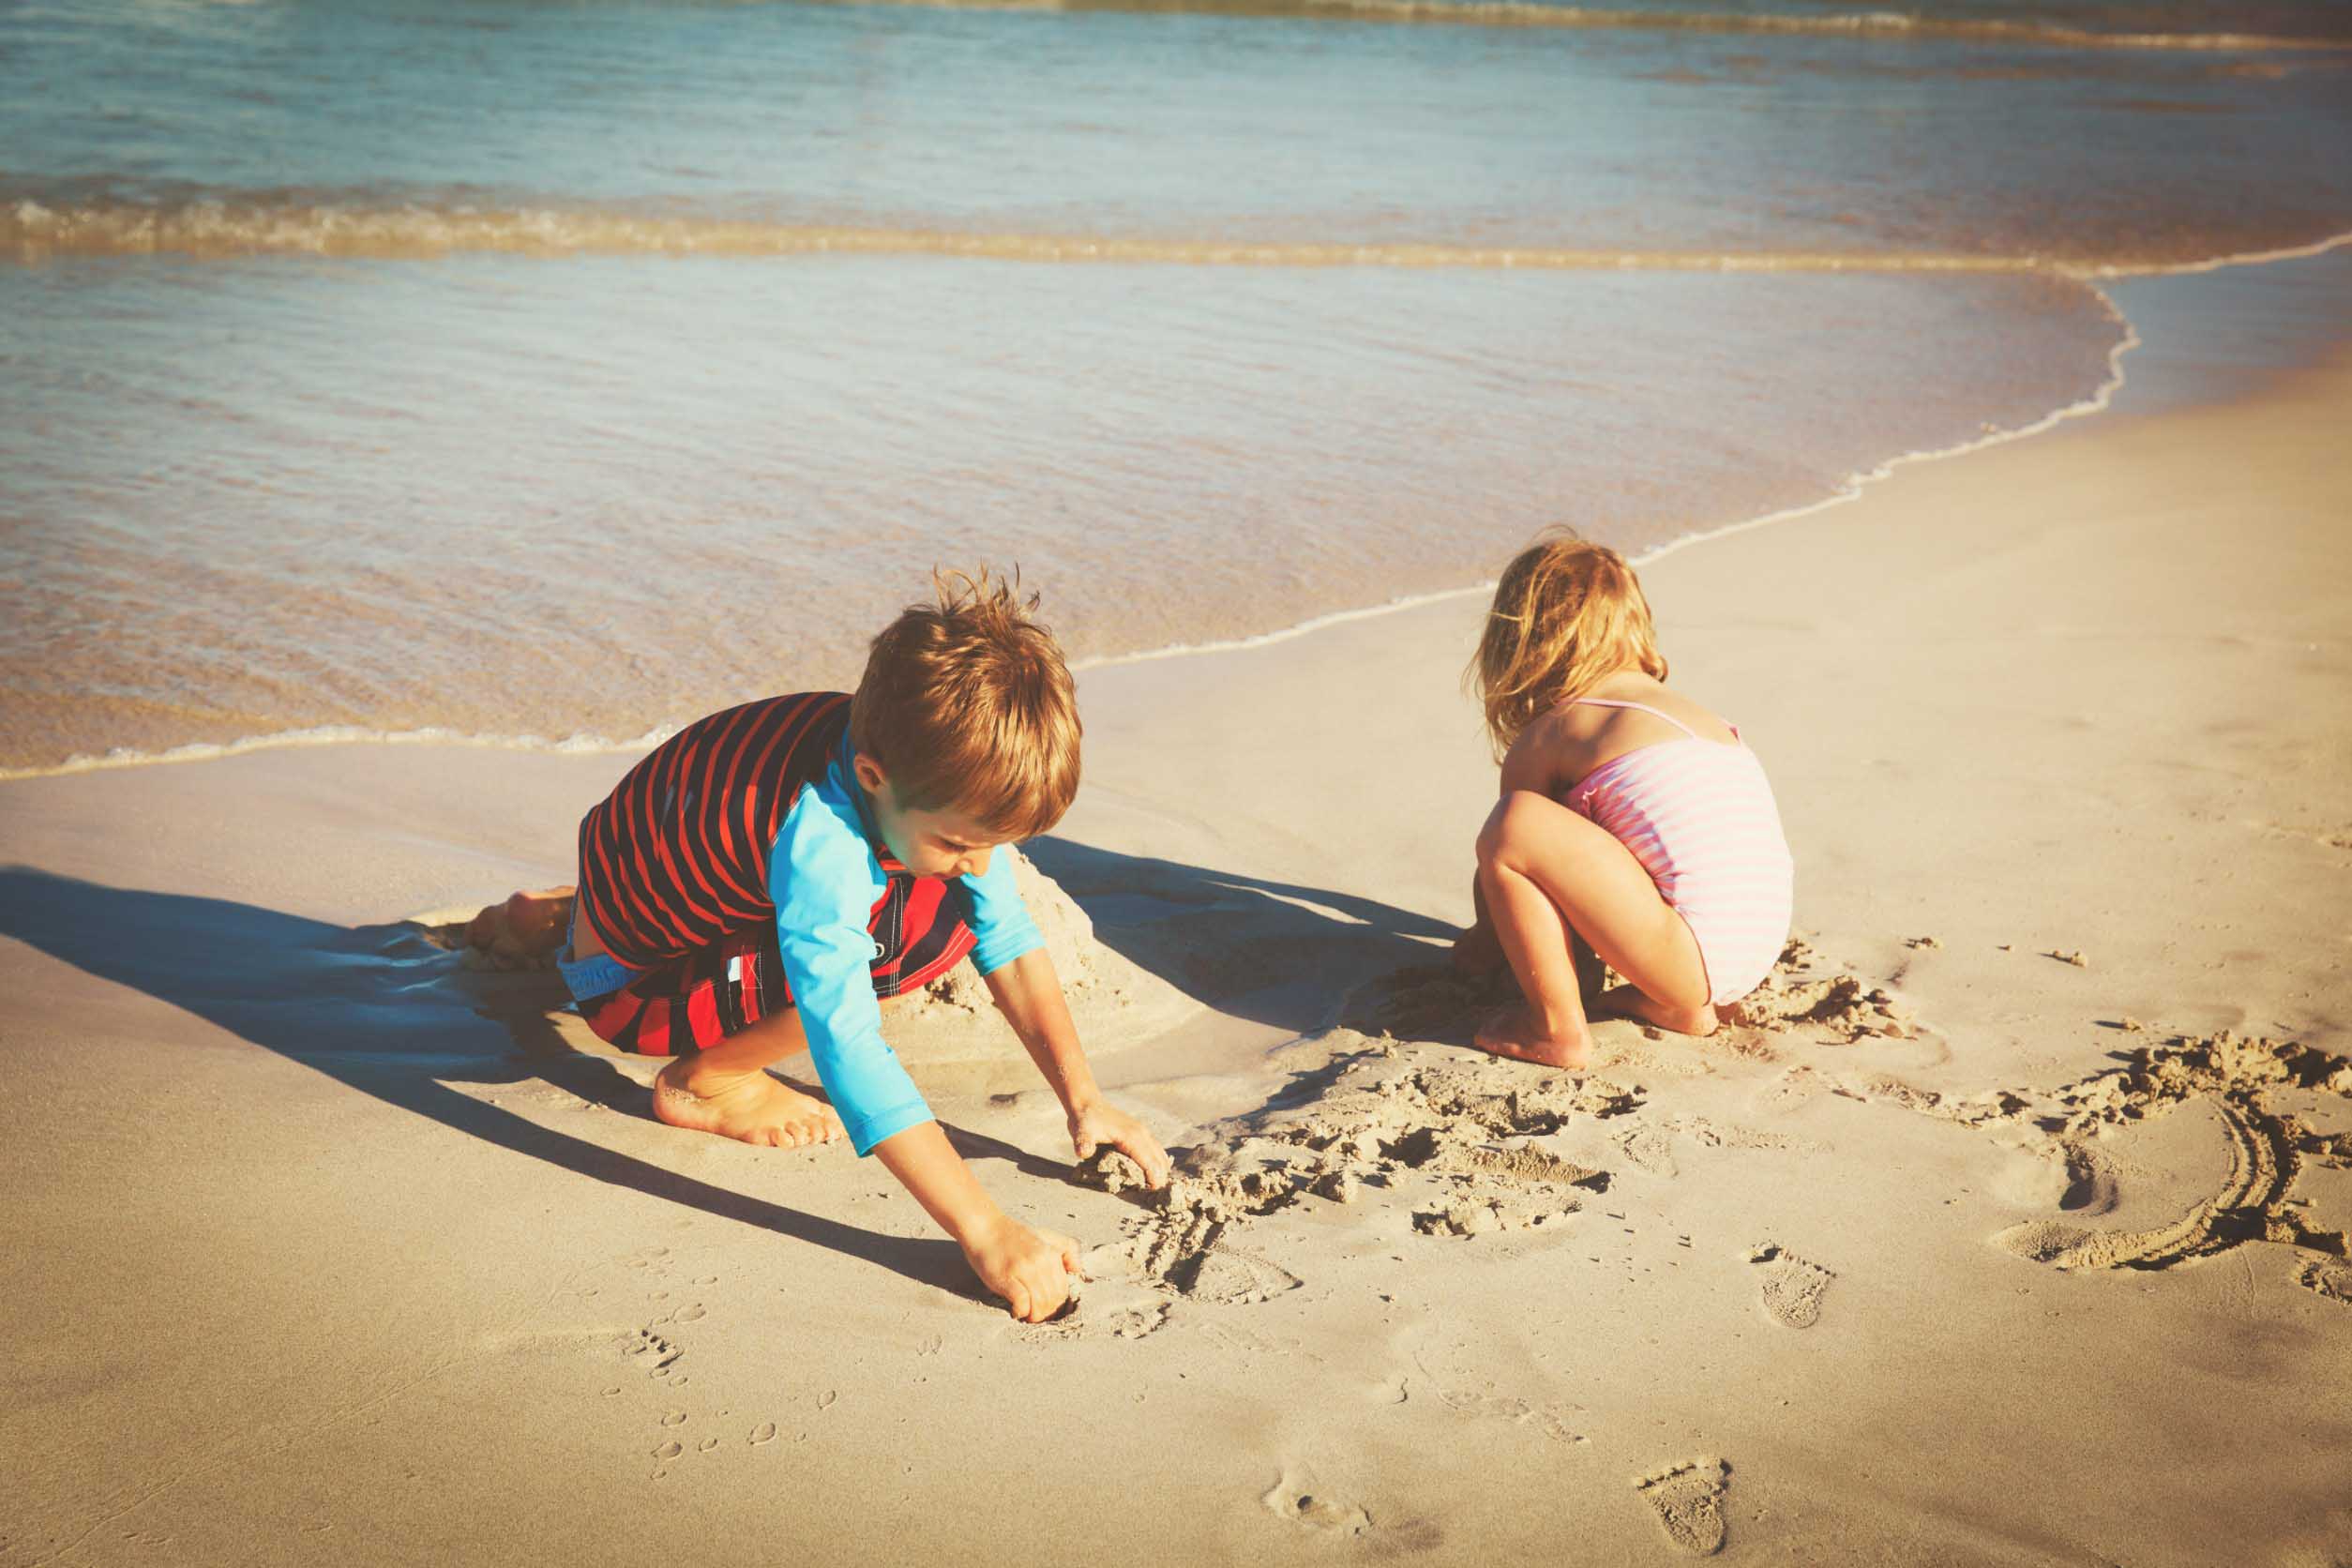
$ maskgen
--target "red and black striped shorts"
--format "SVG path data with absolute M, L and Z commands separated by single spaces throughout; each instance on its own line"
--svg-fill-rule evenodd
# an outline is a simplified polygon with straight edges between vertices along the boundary
M 596 1035 L 617 1048 L 638 1054 L 667 1056 L 706 1049 L 792 1004 L 773 920 L 722 935 L 716 942 L 654 967 L 617 990 L 579 1002 L 579 1010 Z M 943 879 L 893 873 L 867 923 L 873 944 L 871 973 L 877 997 L 889 998 L 927 986 L 969 954 L 974 942 L 962 898 Z

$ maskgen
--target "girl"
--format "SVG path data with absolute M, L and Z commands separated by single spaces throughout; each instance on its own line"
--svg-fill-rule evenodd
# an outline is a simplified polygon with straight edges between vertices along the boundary
M 1561 531 L 1523 550 L 1501 575 L 1471 672 L 1500 767 L 1500 798 L 1477 839 L 1476 923 L 1455 944 L 1456 966 L 1477 973 L 1507 961 L 1526 1000 L 1488 1019 L 1475 1036 L 1481 1049 L 1564 1068 L 1583 1065 L 1591 1044 L 1578 977 L 1590 952 L 1631 983 L 1598 999 L 1601 1005 L 1683 1033 L 1706 1035 L 1717 1028 L 1718 1009 L 1753 990 L 1780 955 L 1790 926 L 1792 865 L 1769 782 L 1734 726 L 1664 685 L 1668 666 L 1655 645 L 1651 612 L 1635 573 L 1617 551 Z

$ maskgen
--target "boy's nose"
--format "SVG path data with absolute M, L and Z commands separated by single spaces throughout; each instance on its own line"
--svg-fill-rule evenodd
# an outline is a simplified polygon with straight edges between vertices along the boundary
M 987 873 L 992 854 L 992 849 L 982 849 L 972 852 L 965 857 L 961 875 L 975 877 L 983 876 Z

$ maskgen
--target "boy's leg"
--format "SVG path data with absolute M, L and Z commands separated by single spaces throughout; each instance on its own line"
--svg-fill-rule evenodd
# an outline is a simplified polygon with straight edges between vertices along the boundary
M 1543 795 L 1519 791 L 1499 802 L 1479 839 L 1480 879 L 1501 946 L 1528 1001 L 1488 1021 L 1476 1037 L 1482 1049 L 1564 1067 L 1580 1066 L 1590 1054 L 1591 1037 L 1571 948 L 1572 933 L 1659 1006 L 1681 1018 L 1685 1010 L 1708 1008 L 1706 975 L 1696 940 L 1628 849 L 1605 829 Z
M 773 1013 L 702 1050 L 689 1050 L 668 1063 L 655 1079 L 652 1106 L 656 1118 L 671 1125 L 713 1133 L 764 1146 L 796 1147 L 845 1138 L 845 1131 L 832 1108 L 769 1076 L 766 1068 L 807 1048 L 797 1008 Z

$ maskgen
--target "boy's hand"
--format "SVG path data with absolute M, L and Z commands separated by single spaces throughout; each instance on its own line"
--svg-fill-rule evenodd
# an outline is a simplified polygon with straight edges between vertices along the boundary
M 1024 1322 L 1039 1323 L 1058 1313 L 1070 1298 L 1070 1277 L 1079 1273 L 1078 1242 L 1058 1233 L 1032 1229 L 1007 1216 L 1002 1215 L 963 1244 L 964 1254 L 975 1274 L 991 1292 L 1006 1301 L 1013 1318 Z
M 1167 1185 L 1170 1172 L 1170 1159 L 1157 1140 L 1133 1117 L 1105 1103 L 1097 1102 L 1070 1112 L 1068 1120 L 1076 1157 L 1082 1163 L 1106 1143 L 1128 1154 L 1142 1169 L 1150 1187 L 1156 1189 Z

